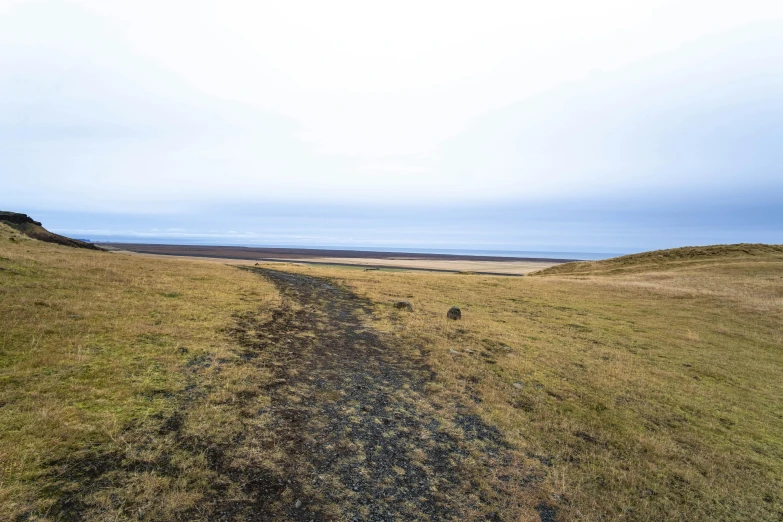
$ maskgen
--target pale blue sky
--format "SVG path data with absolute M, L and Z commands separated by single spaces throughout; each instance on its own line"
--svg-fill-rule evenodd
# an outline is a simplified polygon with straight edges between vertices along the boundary
M 618 251 L 720 242 L 783 242 L 783 90 L 783 3 L 770 1 L 422 2 L 287 2 L 280 8 L 257 2 L 0 0 L 0 207 L 38 215 L 50 228 L 78 236 L 262 244 L 289 244 Z

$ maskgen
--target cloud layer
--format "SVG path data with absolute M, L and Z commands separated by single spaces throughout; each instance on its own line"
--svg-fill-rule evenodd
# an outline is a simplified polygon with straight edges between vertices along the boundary
M 695 217 L 721 200 L 736 222 L 764 214 L 743 233 L 771 242 L 781 241 L 779 222 L 760 209 L 770 197 L 783 196 L 783 7 L 777 2 L 677 2 L 520 3 L 398 2 L 381 7 L 363 2 L 287 2 L 282 8 L 251 2 L 108 1 L 0 1 L 0 175 L 3 179 L 2 207 L 48 213 L 64 226 L 78 212 L 122 215 L 128 224 L 146 222 L 138 216 L 191 216 L 215 207 L 246 226 L 249 209 L 278 209 L 264 218 L 281 229 L 300 228 L 288 238 L 318 236 L 319 221 L 308 221 L 311 209 L 333 209 L 329 218 L 344 224 L 320 235 L 336 243 L 383 232 L 392 242 L 420 236 L 425 243 L 453 233 L 437 216 L 470 208 L 482 210 L 472 224 L 477 245 L 486 236 L 497 244 L 542 242 L 519 209 L 537 208 L 538 215 L 566 216 L 575 208 L 621 209 L 633 200 L 639 227 L 666 208 L 692 229 L 678 241 L 729 238 L 715 225 Z M 612 237 L 619 214 L 584 210 L 577 221 L 590 217 L 594 244 L 647 245 L 642 239 Z M 427 231 L 394 231 L 380 214 L 362 214 L 365 207 L 393 214 L 411 212 Z M 577 225 L 552 218 L 535 226 L 552 231 Z

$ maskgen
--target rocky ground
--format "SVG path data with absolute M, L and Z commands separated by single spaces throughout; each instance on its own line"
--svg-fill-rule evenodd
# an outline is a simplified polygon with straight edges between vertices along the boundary
M 496 485 L 512 482 L 510 475 L 494 481 L 488 479 L 512 463 L 499 432 L 465 410 L 447 419 L 427 397 L 424 388 L 433 376 L 420 361 L 409 359 L 361 322 L 362 315 L 370 313 L 370 304 L 326 280 L 264 269 L 255 270 L 275 283 L 287 301 L 270 322 L 257 325 L 251 316 L 241 321 L 236 332 L 250 357 L 267 357 L 273 362 L 277 378 L 270 409 L 275 422 L 271 433 L 263 435 L 277 440 L 291 471 L 283 487 L 266 496 L 265 509 L 271 517 L 280 516 L 294 520 L 449 520 L 463 517 L 502 521 L 510 516 L 508 492 L 499 490 Z

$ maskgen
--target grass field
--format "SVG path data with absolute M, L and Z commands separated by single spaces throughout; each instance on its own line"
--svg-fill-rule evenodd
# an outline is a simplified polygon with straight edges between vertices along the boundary
M 151 259 L 72 249 L 31 240 L 0 224 L 0 463 L 0 519 L 12 520 L 24 514 L 33 519 L 57 519 L 64 499 L 81 484 L 90 484 L 92 469 L 122 461 L 137 463 L 137 472 L 116 491 L 105 484 L 91 484 L 92 504 L 111 503 L 109 496 L 131 497 L 137 508 L 155 520 L 167 519 L 177 512 L 187 512 L 212 486 L 213 473 L 202 455 L 205 448 L 226 442 L 243 429 L 237 398 L 249 387 L 255 389 L 264 382 L 265 372 L 241 363 L 238 344 L 226 333 L 237 315 L 252 309 L 272 310 L 279 296 L 272 286 L 255 276 L 224 265 L 164 259 Z M 185 401 L 195 402 L 184 422 L 192 438 L 188 444 L 176 443 L 162 429 Z M 176 470 L 165 475 L 154 472 L 162 457 Z M 84 510 L 84 519 L 101 520 L 105 518 Z
M 474 396 L 478 410 L 531 458 L 527 465 L 544 471 L 546 488 L 563 519 L 702 520 L 778 520 L 783 514 L 783 248 L 755 247 L 749 253 L 722 249 L 670 259 L 647 258 L 646 264 L 625 260 L 559 266 L 536 277 L 514 278 L 453 275 L 371 273 L 290 268 L 334 277 L 377 302 L 381 326 L 409 344 L 426 346 L 437 377 L 432 390 L 461 400 Z M 416 309 L 414 314 L 399 312 L 390 305 L 399 298 L 411 301 Z M 462 307 L 463 321 L 446 321 L 445 312 L 452 304 Z
M 518 491 L 522 520 L 781 520 L 783 509 L 783 248 L 750 246 L 657 254 L 593 263 L 561 265 L 524 278 L 401 272 L 378 272 L 274 263 L 271 268 L 330 279 L 374 302 L 374 316 L 362 319 L 390 340 L 421 353 L 435 375 L 426 388 L 434 405 L 462 404 L 499 429 L 517 457 L 516 464 L 532 485 Z M 284 467 L 274 447 L 256 443 L 272 419 L 257 414 L 269 401 L 275 378 L 269 361 L 249 358 L 235 331 L 237 321 L 253 312 L 257 326 L 281 307 L 281 294 L 260 275 L 218 263 L 77 250 L 30 240 L 0 224 L 0 519 L 171 520 L 201 519 L 200 505 L 249 494 L 233 480 L 232 469 Z M 447 321 L 445 311 L 454 304 L 462 308 L 462 321 Z M 414 312 L 397 310 L 392 303 L 403 299 L 413 303 Z

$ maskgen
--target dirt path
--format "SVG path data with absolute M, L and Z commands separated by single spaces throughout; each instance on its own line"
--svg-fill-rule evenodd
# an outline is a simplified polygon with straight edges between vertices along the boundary
M 276 284 L 284 301 L 269 319 L 268 309 L 240 316 L 230 333 L 242 351 L 229 359 L 194 356 L 185 368 L 187 384 L 175 410 L 168 418 L 148 418 L 146 424 L 129 426 L 121 435 L 122 449 L 85 448 L 52 465 L 51 483 L 42 493 L 53 501 L 43 513 L 28 513 L 17 520 L 95 521 L 100 520 L 316 521 L 517 520 L 519 491 L 535 479 L 520 472 L 500 434 L 461 404 L 438 404 L 425 390 L 434 377 L 424 363 L 365 325 L 373 305 L 327 280 L 272 270 L 247 268 Z M 249 377 L 247 388 L 231 388 L 232 368 Z M 205 411 L 218 412 L 208 421 L 201 421 Z M 552 521 L 549 512 L 541 512 L 541 520 Z
M 274 420 L 271 435 L 290 473 L 284 485 L 267 495 L 261 519 L 283 517 L 294 520 L 365 520 L 369 521 L 478 519 L 505 520 L 509 514 L 507 495 L 496 488 L 510 477 L 487 481 L 494 468 L 510 463 L 500 434 L 473 415 L 461 412 L 447 419 L 423 392 L 432 375 L 421 362 L 408 359 L 361 322 L 362 315 L 370 313 L 370 303 L 328 281 L 295 274 L 263 269 L 254 270 L 274 283 L 286 299 L 283 306 L 268 323 L 257 324 L 252 316 L 241 320 L 236 332 L 249 357 L 267 358 L 274 365 L 276 376 L 269 413 Z

